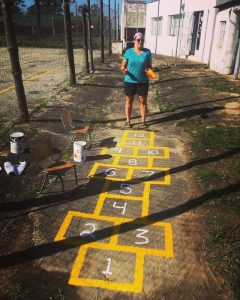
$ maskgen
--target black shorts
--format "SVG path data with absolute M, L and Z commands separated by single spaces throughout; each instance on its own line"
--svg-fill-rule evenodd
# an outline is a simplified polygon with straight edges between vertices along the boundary
M 139 96 L 147 96 L 148 94 L 149 83 L 130 83 L 124 82 L 124 91 L 126 96 L 133 96 L 137 94 Z

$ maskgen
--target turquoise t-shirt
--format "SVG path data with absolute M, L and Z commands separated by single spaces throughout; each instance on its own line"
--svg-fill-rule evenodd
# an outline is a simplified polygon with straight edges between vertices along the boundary
M 151 62 L 151 53 L 149 49 L 144 48 L 143 47 L 142 52 L 139 56 L 134 50 L 134 48 L 129 48 L 125 53 L 123 58 L 127 61 L 127 73 L 126 73 L 124 78 L 124 82 L 131 83 L 147 83 L 148 81 L 148 77 L 145 72 L 145 68 L 149 67 Z

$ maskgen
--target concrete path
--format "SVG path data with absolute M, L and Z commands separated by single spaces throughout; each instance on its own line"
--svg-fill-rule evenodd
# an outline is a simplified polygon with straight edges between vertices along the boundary
M 201 217 L 196 208 L 205 201 L 194 187 L 190 161 L 187 155 L 185 145 L 188 140 L 184 132 L 175 124 L 182 118 L 181 114 L 203 113 L 201 106 L 197 106 L 200 99 L 196 99 L 196 111 L 191 110 L 195 101 L 190 101 L 188 110 L 170 108 L 168 113 L 160 113 L 156 100 L 156 85 L 150 84 L 148 127 L 142 131 L 140 127 L 139 108 L 137 98 L 134 104 L 132 129 L 124 130 L 124 99 L 122 87 L 122 76 L 118 73 L 119 61 L 112 59 L 103 67 L 97 70 L 94 75 L 75 88 L 62 94 L 57 105 L 39 112 L 36 116 L 36 122 L 41 129 L 40 136 L 49 135 L 56 146 L 63 147 L 69 137 L 62 132 L 59 115 L 62 109 L 67 108 L 73 112 L 75 123 L 80 122 L 83 117 L 98 120 L 93 132 L 93 143 L 91 149 L 87 151 L 87 162 L 77 164 L 79 186 L 75 187 L 73 173 L 69 172 L 65 178 L 66 193 L 61 193 L 59 184 L 50 185 L 46 193 L 34 200 L 29 211 L 29 216 L 32 226 L 32 245 L 5 257 L 6 265 L 24 264 L 31 275 L 29 279 L 29 294 L 25 299 L 168 299 L 227 299 L 221 292 L 217 285 L 217 280 L 201 258 L 201 253 L 197 246 L 201 238 L 205 233 L 202 228 Z M 163 71 L 163 77 L 172 75 L 161 62 L 155 61 Z M 193 70 L 197 81 L 205 71 L 199 68 Z M 162 93 L 166 92 L 162 83 Z M 26 271 L 22 270 L 24 279 Z M 189 76 L 187 68 L 185 76 Z M 220 100 L 224 95 L 218 95 Z

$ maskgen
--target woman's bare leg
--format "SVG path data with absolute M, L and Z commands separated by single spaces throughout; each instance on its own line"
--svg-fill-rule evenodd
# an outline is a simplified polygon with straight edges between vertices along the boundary
M 140 110 L 141 115 L 142 123 L 145 123 L 147 111 L 147 96 L 139 96 Z
M 126 96 L 125 99 L 125 110 L 127 122 L 130 122 L 131 120 L 132 106 L 134 98 L 134 96 Z

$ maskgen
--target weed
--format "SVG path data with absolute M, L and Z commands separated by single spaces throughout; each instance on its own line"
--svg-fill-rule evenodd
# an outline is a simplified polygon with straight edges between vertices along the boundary
M 63 153 L 61 157 L 64 162 L 70 161 L 72 158 L 72 151 L 71 153 L 68 149 L 64 149 Z
M 39 193 L 41 189 L 41 185 L 37 183 L 34 183 L 31 190 L 33 194 L 35 194 Z
M 20 283 L 14 283 L 10 289 L 9 292 L 10 299 L 14 300 L 23 299 L 26 297 L 27 293 L 27 292 L 24 288 Z
M 218 127 L 213 127 L 211 128 L 201 128 L 197 133 L 192 144 L 192 150 L 197 151 L 202 151 L 207 149 L 212 150 L 218 150 L 222 151 L 229 150 L 235 148 L 239 148 L 240 146 L 240 127 L 228 127 L 224 128 Z
M 209 190 L 209 189 L 213 188 L 213 184 L 216 180 L 219 181 L 221 180 L 221 178 L 217 172 L 213 170 L 209 170 L 198 168 L 196 174 L 196 176 L 198 180 L 202 185 L 205 189 Z
M 232 83 L 228 80 L 225 78 L 220 76 L 216 76 L 216 77 L 209 78 L 208 83 L 208 84 L 211 88 L 221 92 L 227 92 L 231 91 L 233 93 L 238 93 L 240 92 L 239 87 Z
M 160 93 L 158 86 L 156 89 L 156 93 L 154 97 L 154 99 L 157 103 L 160 113 L 161 112 L 167 111 L 174 108 L 174 105 L 172 105 L 168 103 L 162 102 L 161 91 Z

